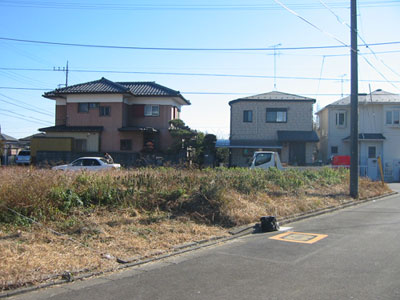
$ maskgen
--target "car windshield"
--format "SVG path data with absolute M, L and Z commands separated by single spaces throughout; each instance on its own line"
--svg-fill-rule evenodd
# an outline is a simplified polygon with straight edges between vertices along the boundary
M 21 156 L 29 156 L 30 155 L 30 151 L 20 151 L 18 155 Z

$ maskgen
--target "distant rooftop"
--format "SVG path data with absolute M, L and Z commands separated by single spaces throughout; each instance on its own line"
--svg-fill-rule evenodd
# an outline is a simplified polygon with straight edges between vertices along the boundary
M 359 104 L 378 103 L 400 103 L 400 95 L 384 91 L 380 89 L 378 89 L 369 94 L 364 93 L 360 93 L 358 96 L 358 100 Z M 328 107 L 335 106 L 346 106 L 350 105 L 350 96 L 348 96 L 331 103 L 319 111 L 321 111 Z
M 230 101 L 229 104 L 231 104 L 240 101 L 249 101 L 253 100 L 260 101 L 311 101 L 315 102 L 315 99 L 307 97 L 276 91 L 272 91 L 267 93 L 259 94 L 252 96 L 245 97 Z

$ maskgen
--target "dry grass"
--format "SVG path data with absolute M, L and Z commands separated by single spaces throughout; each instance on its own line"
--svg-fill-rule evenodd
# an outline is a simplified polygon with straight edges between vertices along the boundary
M 104 253 L 125 260 L 139 259 L 173 251 L 176 246 L 190 242 L 203 240 L 211 237 L 228 235 L 229 227 L 256 222 L 262 215 L 274 215 L 281 218 L 322 208 L 339 205 L 350 200 L 348 193 L 348 172 L 324 170 L 319 173 L 277 172 L 253 172 L 241 169 L 233 170 L 204 170 L 148 169 L 92 174 L 83 173 L 75 174 L 23 168 L 0 168 L 0 290 L 33 284 L 58 277 L 65 272 L 74 273 L 115 269 L 118 265 L 117 261 L 104 258 Z M 388 186 L 360 178 L 360 199 L 389 193 Z M 5 209 L 4 205 L 41 222 L 45 227 L 35 225 Z M 65 234 L 61 237 L 50 232 L 45 228 L 51 228 Z

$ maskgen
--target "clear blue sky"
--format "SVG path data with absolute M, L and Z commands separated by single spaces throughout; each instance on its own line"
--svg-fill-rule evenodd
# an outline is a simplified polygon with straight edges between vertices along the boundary
M 319 46 L 338 46 L 350 43 L 350 32 L 345 23 L 350 23 L 350 0 L 278 0 L 323 31 L 316 29 L 272 0 L 216 0 L 212 1 L 188 0 L 149 0 L 145 1 L 109 0 L 40 0 L 0 0 L 0 38 L 84 44 L 151 47 L 206 48 L 267 48 L 279 44 L 276 53 L 276 90 L 316 98 L 318 109 L 340 98 L 342 91 L 346 96 L 350 90 L 350 60 L 348 48 L 330 48 L 310 50 L 278 50 L 284 48 Z M 229 134 L 229 101 L 244 96 L 274 91 L 274 51 L 170 51 L 106 49 L 48 45 L 12 41 L 0 39 L 0 124 L 3 133 L 19 138 L 36 133 L 38 128 L 54 125 L 54 102 L 42 97 L 43 92 L 56 88 L 65 82 L 65 73 L 56 71 L 5 70 L 4 68 L 30 68 L 51 70 L 55 67 L 63 67 L 69 60 L 69 85 L 95 80 L 104 77 L 114 81 L 153 81 L 179 91 L 192 102 L 191 106 L 182 108 L 182 119 L 192 128 L 215 134 L 220 138 L 227 138 Z M 400 93 L 400 43 L 377 46 L 371 46 L 377 57 L 364 47 L 360 47 L 359 68 L 359 92 L 366 92 L 380 88 L 390 92 Z M 361 38 L 369 44 L 388 42 L 400 42 L 400 0 L 359 0 L 358 22 Z M 105 72 L 76 72 L 76 70 L 145 72 L 168 73 L 188 73 L 266 76 L 270 78 L 164 75 L 158 74 L 121 74 Z M 43 89 L 38 90 L 7 89 L 3 87 Z

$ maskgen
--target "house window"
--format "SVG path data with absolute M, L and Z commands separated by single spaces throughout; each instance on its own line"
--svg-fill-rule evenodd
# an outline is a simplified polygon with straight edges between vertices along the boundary
M 287 121 L 287 109 L 285 108 L 267 108 L 266 111 L 266 122 L 269 123 L 286 123 Z
M 83 113 L 88 113 L 89 109 L 89 103 L 78 103 L 78 112 Z
M 252 110 L 244 110 L 243 113 L 243 122 L 252 122 Z
M 121 140 L 120 141 L 120 150 L 122 151 L 126 150 L 124 151 L 132 150 L 132 141 L 128 139 L 123 139 Z
M 368 149 L 368 158 L 376 158 L 376 147 L 374 146 L 369 146 Z
M 99 107 L 99 103 L 88 103 L 89 109 L 95 109 Z
M 395 110 L 391 111 L 386 111 L 386 124 L 389 125 L 399 125 L 400 123 L 400 111 L 398 110 Z
M 87 148 L 87 140 L 85 139 L 75 139 L 75 151 L 78 152 L 86 152 Z
M 339 154 L 338 153 L 338 146 L 332 146 L 331 149 L 331 155 Z
M 336 114 L 336 118 L 335 123 L 336 121 L 336 127 L 346 127 L 346 112 L 342 111 L 344 112 L 337 112 Z
M 144 115 L 147 116 L 159 116 L 159 105 L 145 105 L 144 110 Z
M 110 106 L 100 106 L 99 109 L 99 115 L 102 116 L 110 116 L 110 112 L 111 110 Z

